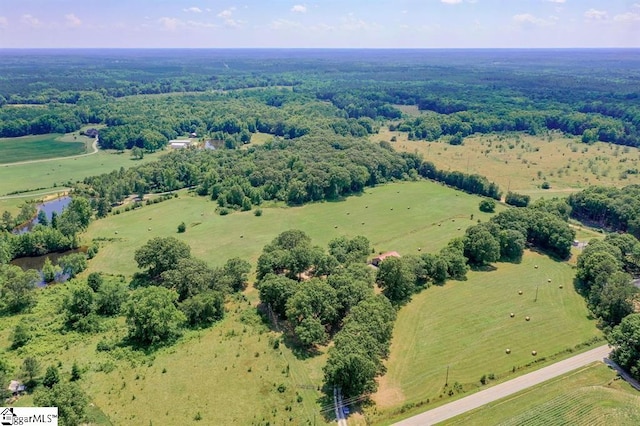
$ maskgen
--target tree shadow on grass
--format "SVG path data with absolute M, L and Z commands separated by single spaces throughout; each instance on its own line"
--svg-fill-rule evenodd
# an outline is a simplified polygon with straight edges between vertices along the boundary
M 264 304 L 260 303 L 256 308 L 260 317 L 262 318 L 262 322 L 269 328 L 269 330 L 280 334 L 280 338 L 282 342 L 287 348 L 291 350 L 295 357 L 300 360 L 312 358 L 321 354 L 321 352 L 315 347 L 308 347 L 300 343 L 287 321 L 280 318 L 273 312 L 270 313 L 268 308 Z
M 478 272 L 489 272 L 496 271 L 497 267 L 493 265 L 489 264 L 485 264 L 487 265 L 470 265 L 470 270 Z

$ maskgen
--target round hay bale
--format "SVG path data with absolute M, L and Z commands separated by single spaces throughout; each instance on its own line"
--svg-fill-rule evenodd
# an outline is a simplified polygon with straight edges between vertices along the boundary
M 505 350 L 506 354 L 510 354 L 511 352 L 512 351 L 508 348 Z
M 559 285 L 559 288 L 562 289 L 563 289 L 563 285 Z
M 511 318 L 515 317 L 515 313 L 511 312 L 510 315 Z
M 422 248 L 418 247 L 418 251 L 421 251 L 421 249 Z
M 118 234 L 118 231 L 115 231 L 115 234 Z
M 407 209 L 410 209 L 410 207 L 407 207 Z
M 457 230 L 460 231 L 461 229 L 461 227 L 458 227 Z
M 438 226 L 440 227 L 441 225 L 439 222 Z
M 549 283 L 551 283 L 551 279 L 549 277 L 548 282 Z
M 538 265 L 534 265 L 534 268 L 537 269 L 538 269 Z
M 525 319 L 526 321 L 530 321 L 531 318 L 528 316 L 526 316 Z
M 360 223 L 363 225 L 365 225 L 365 222 Z
M 151 228 L 148 228 L 148 231 L 151 231 Z
M 390 208 L 391 211 L 393 211 L 393 208 Z
M 350 212 L 346 212 L 347 215 L 350 215 Z
M 522 295 L 523 293 L 520 289 L 518 292 L 519 295 Z
M 241 240 L 243 237 L 243 235 L 240 235 Z
M 534 350 L 531 352 L 532 356 L 536 356 L 537 355 L 537 351 Z
M 336 225 L 335 224 L 334 229 L 337 229 L 339 227 Z
M 152 220 L 151 216 L 150 218 L 149 216 L 148 220 Z
M 367 206 L 364 207 L 367 208 L 368 208 L 368 204 Z

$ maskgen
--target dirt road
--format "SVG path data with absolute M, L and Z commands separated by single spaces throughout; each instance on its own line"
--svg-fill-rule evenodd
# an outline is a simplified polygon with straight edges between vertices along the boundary
M 525 375 L 489 388 L 458 400 L 396 423 L 399 426 L 416 426 L 431 425 L 451 418 L 463 413 L 482 406 L 548 380 L 567 373 L 596 361 L 604 361 L 610 353 L 609 345 L 604 345 Z

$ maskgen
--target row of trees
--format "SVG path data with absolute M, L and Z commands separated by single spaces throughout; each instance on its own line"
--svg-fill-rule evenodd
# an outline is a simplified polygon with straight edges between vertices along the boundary
M 585 221 L 610 230 L 628 232 L 640 238 L 640 185 L 631 185 L 622 188 L 591 186 L 579 192 L 572 194 L 568 197 L 568 202 L 572 208 L 572 216 L 579 220 Z

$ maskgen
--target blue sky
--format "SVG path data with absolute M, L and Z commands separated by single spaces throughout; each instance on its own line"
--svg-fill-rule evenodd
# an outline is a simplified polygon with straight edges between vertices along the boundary
M 166 47 L 219 48 L 252 47 L 437 48 L 640 47 L 640 0 L 293 0 L 0 0 L 0 48 L 49 47 Z

